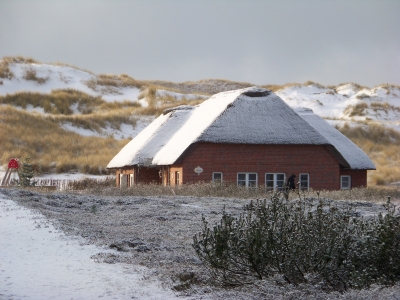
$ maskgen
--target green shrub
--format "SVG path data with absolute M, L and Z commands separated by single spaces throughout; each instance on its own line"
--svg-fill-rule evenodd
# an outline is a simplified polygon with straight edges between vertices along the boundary
M 286 281 L 292 284 L 308 283 L 308 278 L 320 278 L 326 288 L 332 290 L 344 290 L 350 287 L 357 288 L 365 288 L 373 283 L 392 284 L 400 279 L 400 220 L 391 204 L 387 203 L 387 214 L 374 219 L 365 219 L 356 216 L 355 209 L 348 205 L 341 208 L 328 201 L 313 199 L 302 199 L 295 201 L 288 201 L 274 194 L 269 202 L 265 200 L 247 205 L 244 212 L 235 217 L 224 212 L 219 224 L 211 228 L 203 216 L 203 230 L 193 237 L 193 246 L 196 252 L 210 273 L 213 280 L 224 285 L 239 285 L 251 283 L 258 279 L 281 274 Z

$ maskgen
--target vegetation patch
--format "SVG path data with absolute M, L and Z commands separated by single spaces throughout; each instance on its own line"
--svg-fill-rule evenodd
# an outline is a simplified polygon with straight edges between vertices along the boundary
M 26 109 L 28 105 L 43 108 L 45 113 L 59 115 L 70 115 L 74 113 L 72 106 L 75 105 L 79 113 L 84 114 L 90 114 L 94 112 L 109 112 L 112 110 L 121 110 L 127 108 L 137 108 L 141 106 L 137 103 L 132 101 L 114 102 L 106 102 L 101 97 L 93 96 L 77 90 L 71 89 L 59 89 L 53 90 L 48 94 L 34 92 L 20 92 L 13 94 L 8 94 L 4 96 L 0 96 L 0 104 L 7 104 L 20 107 Z
M 59 125 L 59 121 L 64 119 L 59 119 L 53 116 L 45 116 L 37 114 L 32 114 L 7 106 L 0 106 L 0 119 L 2 122 L 2 129 L 0 132 L 0 138 L 2 142 L 2 151 L 0 154 L 0 162 L 3 166 L 7 164 L 10 159 L 16 157 L 20 158 L 29 157 L 34 168 L 34 172 L 37 174 L 52 172 L 62 173 L 72 171 L 94 174 L 106 174 L 109 172 L 105 168 L 108 163 L 122 147 L 127 144 L 130 140 L 116 140 L 110 137 L 101 138 L 97 137 L 84 137 L 72 132 L 63 130 Z M 89 123 L 89 118 L 85 120 Z
M 231 286 L 250 284 L 257 280 L 280 275 L 290 284 L 297 285 L 317 280 L 323 283 L 323 289 L 343 291 L 349 288 L 366 288 L 373 284 L 394 285 L 400 278 L 400 218 L 392 204 L 387 203 L 387 213 L 372 219 L 359 218 L 351 205 L 343 208 L 330 202 L 319 199 L 301 199 L 290 202 L 276 194 L 268 201 L 251 202 L 237 218 L 224 211 L 219 223 L 211 227 L 203 216 L 203 229 L 193 237 L 193 246 L 196 252 L 210 273 L 212 281 Z
M 370 98 L 371 96 L 364 93 L 362 94 L 360 94 L 356 96 L 357 99 L 361 99 Z
M 38 77 L 37 74 L 36 70 L 32 68 L 27 68 L 24 73 L 23 78 L 26 80 L 32 81 L 36 81 L 39 84 L 44 84 L 48 79 L 48 77 L 44 78 L 42 77 Z
M 115 88 L 128 87 L 132 87 L 141 88 L 145 82 L 134 79 L 126 74 L 116 75 L 112 75 L 100 74 L 98 77 L 87 81 L 85 83 L 88 87 L 95 91 L 102 92 L 114 92 L 118 90 Z
M 400 142 L 400 133 L 395 130 L 378 125 L 372 124 L 366 127 L 359 126 L 357 127 L 351 127 L 347 125 L 343 126 L 339 130 L 361 148 L 372 160 L 378 170 L 368 172 L 368 184 L 377 185 L 383 185 L 400 181 L 400 154 L 399 150 Z
M 0 78 L 7 79 L 11 80 L 15 76 L 10 69 L 8 64 L 3 60 L 1 61 L 0 62 Z
M 366 109 L 370 108 L 369 107 L 367 103 L 363 102 L 359 103 L 355 104 L 357 105 L 348 105 L 344 111 L 343 113 L 349 115 L 350 117 L 359 116 L 365 116 L 366 114 Z

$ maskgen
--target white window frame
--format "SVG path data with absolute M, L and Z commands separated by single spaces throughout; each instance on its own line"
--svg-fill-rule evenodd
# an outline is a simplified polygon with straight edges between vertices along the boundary
M 213 172 L 212 175 L 212 181 L 216 183 L 222 183 L 223 179 L 223 172 Z M 215 179 L 215 174 L 220 174 L 220 179 Z
M 302 190 L 307 190 L 308 192 L 310 185 L 310 177 L 309 173 L 300 173 L 299 176 L 299 184 L 300 182 L 299 188 Z M 305 187 L 303 187 L 302 176 L 307 176 L 307 186 Z
M 271 190 L 283 190 L 283 186 L 286 185 L 286 174 L 284 173 L 265 173 L 265 188 Z M 273 185 L 273 187 L 272 188 L 267 186 L 267 175 L 273 175 L 273 181 L 272 179 Z M 282 187 L 280 187 L 278 186 L 278 178 L 277 180 L 278 175 L 283 175 L 283 180 L 283 184 Z M 272 180 L 268 180 L 269 182 Z M 282 181 L 282 180 L 279 180 L 280 181 Z
M 130 174 L 129 177 L 129 185 L 131 188 L 134 184 L 134 174 Z
M 120 174 L 120 188 L 126 188 L 128 184 L 128 175 L 126 174 Z
M 258 173 L 248 172 L 238 172 L 237 175 L 237 186 L 241 186 L 241 184 L 239 184 L 239 175 L 245 175 L 245 185 L 242 185 L 247 188 L 250 187 L 252 187 L 253 188 L 258 186 Z M 249 179 L 250 175 L 256 175 L 255 181 L 255 185 L 249 185 L 250 180 Z M 255 180 L 251 180 L 252 182 Z
M 340 189 L 343 190 L 347 190 L 351 189 L 351 176 L 349 175 L 341 175 L 340 178 Z M 348 186 L 344 186 L 343 184 L 343 180 L 344 178 L 348 178 Z

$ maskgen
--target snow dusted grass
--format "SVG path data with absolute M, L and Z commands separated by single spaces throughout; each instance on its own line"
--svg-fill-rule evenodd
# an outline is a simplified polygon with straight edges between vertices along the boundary
M 243 199 L 254 199 L 269 198 L 273 195 L 273 191 L 267 191 L 263 188 L 253 188 L 249 189 L 233 184 L 226 183 L 222 184 L 216 184 L 212 182 L 207 183 L 203 182 L 194 184 L 185 184 L 177 187 L 165 186 L 157 184 L 140 184 L 127 188 L 115 188 L 115 178 L 110 177 L 103 181 L 93 180 L 89 178 L 82 180 L 77 180 L 70 184 L 70 189 L 86 193 L 107 196 L 175 196 L 208 197 L 234 198 Z M 380 186 L 374 186 L 366 188 L 355 188 L 350 190 L 320 191 L 315 191 L 311 189 L 308 191 L 298 191 L 289 193 L 288 199 L 292 200 L 300 198 L 316 198 L 336 200 L 361 201 L 365 201 L 377 203 L 386 203 L 388 195 L 395 202 L 400 202 L 400 188 Z
M 209 275 L 192 247 L 192 237 L 202 229 L 201 214 L 205 217 L 211 226 L 221 219 L 223 209 L 233 215 L 239 215 L 249 200 L 234 198 L 185 196 L 169 194 L 153 196 L 134 196 L 115 188 L 97 189 L 97 196 L 87 190 L 85 194 L 71 193 L 38 193 L 30 190 L 0 189 L 0 193 L 24 206 L 38 210 L 54 223 L 57 230 L 61 230 L 68 235 L 84 237 L 87 244 L 93 244 L 117 250 L 117 253 L 101 252 L 91 256 L 96 262 L 111 264 L 127 263 L 132 265 L 148 267 L 149 271 L 143 280 L 150 281 L 156 278 L 162 281 L 165 288 L 171 289 L 185 298 L 198 299 L 368 299 L 395 299 L 400 292 L 400 286 L 388 287 L 374 286 L 370 289 L 360 290 L 348 290 L 343 293 L 336 292 L 324 293 L 322 283 L 313 280 L 296 286 L 286 283 L 280 275 L 258 281 L 251 285 L 234 288 L 223 288 L 210 281 Z M 355 201 L 355 209 L 363 215 L 377 214 L 384 211 L 383 205 Z

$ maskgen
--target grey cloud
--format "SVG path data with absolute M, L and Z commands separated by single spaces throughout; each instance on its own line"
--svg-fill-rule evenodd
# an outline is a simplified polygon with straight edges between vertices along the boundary
M 207 78 L 219 78 L 251 82 L 257 84 L 315 81 L 325 84 L 335 84 L 351 80 L 370 87 L 383 82 L 400 84 L 400 64 L 398 54 L 400 50 L 400 1 L 318 1 L 314 0 L 294 1 L 97 1 L 35 1 L 0 1 L 0 57 L 7 55 L 26 55 L 45 62 L 58 61 L 66 62 L 97 73 L 126 73 L 138 79 L 155 79 L 177 81 L 197 80 Z

